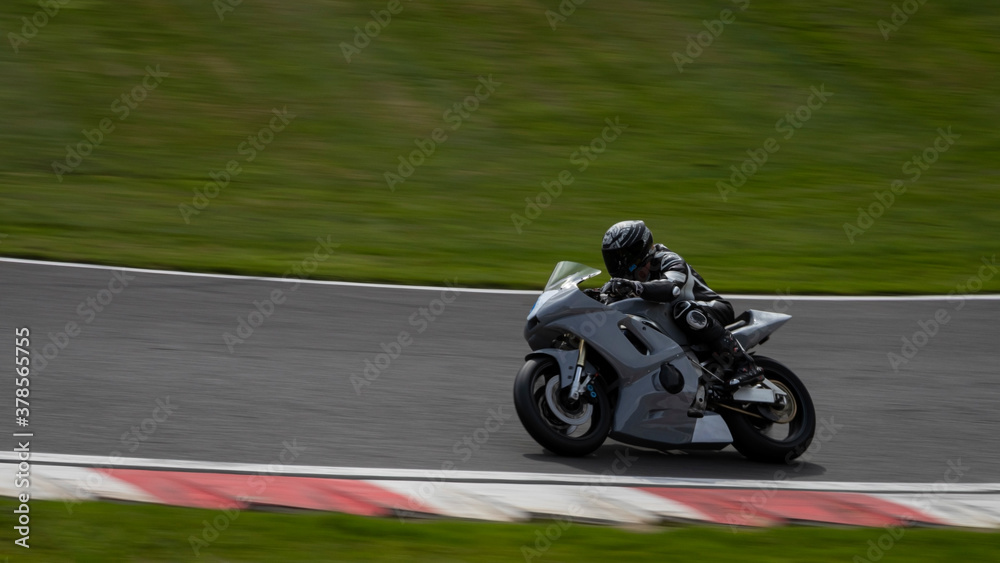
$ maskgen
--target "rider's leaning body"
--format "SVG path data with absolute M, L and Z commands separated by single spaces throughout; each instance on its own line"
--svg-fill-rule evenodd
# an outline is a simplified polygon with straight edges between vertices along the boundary
M 704 344 L 711 348 L 724 367 L 732 366 L 732 377 L 726 384 L 733 388 L 762 379 L 762 372 L 732 334 L 725 327 L 734 321 L 734 310 L 731 304 L 708 286 L 704 280 L 680 255 L 661 244 L 654 244 L 651 232 L 642 221 L 623 221 L 612 226 L 605 234 L 602 245 L 605 264 L 612 278 L 601 291 L 616 297 L 637 296 L 647 300 L 672 304 L 672 315 L 679 328 L 685 333 L 692 344 Z M 688 281 L 688 276 L 692 276 L 693 300 L 682 299 L 681 289 Z

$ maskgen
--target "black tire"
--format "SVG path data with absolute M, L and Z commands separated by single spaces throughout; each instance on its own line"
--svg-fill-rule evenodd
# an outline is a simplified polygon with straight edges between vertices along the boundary
M 513 391 L 515 408 L 521 423 L 534 440 L 546 449 L 558 455 L 579 457 L 590 454 L 602 445 L 610 431 L 613 415 L 608 397 L 601 381 L 596 381 L 592 384 L 597 396 L 589 401 L 593 406 L 593 411 L 588 423 L 589 427 L 576 436 L 568 435 L 564 433 L 570 426 L 555 418 L 544 397 L 545 386 L 552 377 L 559 378 L 559 367 L 552 358 L 532 358 L 527 361 L 516 377 Z
M 777 361 L 767 357 L 755 356 L 756 364 L 764 370 L 767 379 L 786 388 L 795 402 L 797 410 L 793 418 L 787 424 L 787 436 L 777 440 L 764 434 L 773 427 L 784 426 L 720 407 L 718 411 L 726 421 L 733 437 L 733 446 L 743 455 L 752 460 L 773 463 L 787 463 L 802 455 L 808 448 L 814 436 L 816 420 L 815 410 L 807 389 L 798 377 L 789 369 Z M 754 405 L 743 405 L 744 410 L 754 412 Z

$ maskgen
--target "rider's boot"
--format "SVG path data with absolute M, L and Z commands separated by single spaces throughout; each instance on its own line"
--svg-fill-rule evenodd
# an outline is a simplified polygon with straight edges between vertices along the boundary
M 752 357 L 745 351 L 740 343 L 729 331 L 725 331 L 721 338 L 711 344 L 716 357 L 727 372 L 731 374 L 726 382 L 726 387 L 733 389 L 752 383 L 759 383 L 764 380 L 763 371 L 757 366 Z

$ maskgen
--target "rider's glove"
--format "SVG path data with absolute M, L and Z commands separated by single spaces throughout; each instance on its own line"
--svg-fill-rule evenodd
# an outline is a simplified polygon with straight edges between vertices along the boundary
M 643 290 L 643 286 L 640 282 L 619 278 L 612 278 L 602 289 L 602 293 L 606 293 L 614 296 L 623 297 L 631 295 L 640 296 Z

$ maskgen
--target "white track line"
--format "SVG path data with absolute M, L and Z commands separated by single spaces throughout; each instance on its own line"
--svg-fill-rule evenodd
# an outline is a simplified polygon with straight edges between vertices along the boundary
M 540 290 L 524 290 L 430 286 L 301 279 L 297 278 L 281 278 L 148 269 L 91 264 L 22 259 L 6 257 L 0 257 L 0 262 L 57 267 L 108 270 L 116 270 L 146 274 L 237 280 L 288 283 L 404 290 L 435 291 L 453 290 L 458 292 L 506 295 L 540 295 Z M 957 298 L 989 301 L 1000 300 L 1000 294 L 962 294 L 957 297 L 944 295 L 849 296 L 825 295 L 790 295 L 782 294 L 768 295 L 746 294 L 727 294 L 725 298 L 737 300 L 795 301 L 938 301 Z
M 455 291 L 469 293 L 504 294 L 521 295 L 538 295 L 541 291 L 449 287 L 351 282 L 342 281 L 302 279 L 293 277 L 289 278 L 264 277 L 177 271 L 121 267 L 92 264 L 44 261 L 0 257 L 0 262 L 59 267 L 105 270 L 110 271 L 114 270 L 146 274 L 249 281 L 262 281 L 280 283 L 297 283 L 319 285 L 375 288 L 384 289 L 403 289 L 427 291 Z
M 187 471 L 334 477 L 361 479 L 393 479 L 397 480 L 530 483 L 535 482 L 570 485 L 655 486 L 731 488 L 752 488 L 893 493 L 924 493 L 935 486 L 929 483 L 874 483 L 744 480 L 721 480 L 701 478 L 637 477 L 602 475 L 564 474 L 519 472 L 434 470 L 276 465 L 141 458 L 120 458 L 113 460 L 107 456 L 31 453 L 32 464 L 59 464 L 107 468 L 125 468 Z M 1000 493 L 1000 483 L 937 485 L 935 492 L 960 493 Z M 0 462 L 17 462 L 16 454 L 12 452 L 0 452 Z

